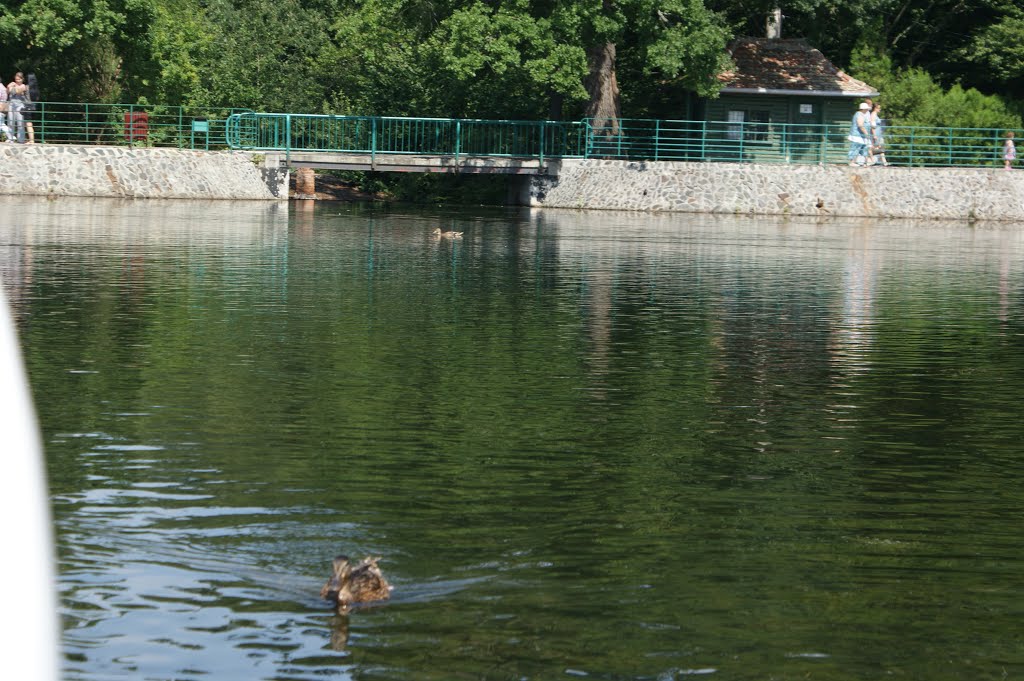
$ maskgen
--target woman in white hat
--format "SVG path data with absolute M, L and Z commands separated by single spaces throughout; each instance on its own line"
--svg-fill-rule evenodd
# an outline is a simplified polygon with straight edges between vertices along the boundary
M 871 105 L 863 101 L 852 119 L 850 131 L 848 138 L 850 145 L 848 156 L 849 166 L 864 166 L 871 142 Z

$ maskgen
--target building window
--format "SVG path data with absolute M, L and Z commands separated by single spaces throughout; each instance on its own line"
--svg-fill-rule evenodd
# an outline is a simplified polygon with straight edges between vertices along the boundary
M 728 120 L 729 124 L 727 130 L 727 138 L 731 140 L 740 140 L 742 137 L 742 131 L 745 114 L 745 111 L 738 111 L 730 110 L 728 113 Z
M 728 117 L 727 138 L 731 140 L 750 142 L 767 142 L 770 123 L 770 112 L 765 110 L 729 110 Z

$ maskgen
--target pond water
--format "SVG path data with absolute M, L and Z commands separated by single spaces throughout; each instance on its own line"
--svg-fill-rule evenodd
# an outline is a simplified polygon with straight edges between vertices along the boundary
M 827 221 L 528 210 L 377 208 L 337 205 L 0 198 L 0 275 L 12 301 L 43 431 L 58 541 L 65 677 L 73 680 L 434 679 L 999 679 L 1024 675 L 1024 450 L 1024 226 L 834 220 Z M 333 555 L 376 555 L 395 588 L 392 600 L 339 618 L 317 597 Z M 465 231 L 458 242 L 431 237 L 434 227 Z

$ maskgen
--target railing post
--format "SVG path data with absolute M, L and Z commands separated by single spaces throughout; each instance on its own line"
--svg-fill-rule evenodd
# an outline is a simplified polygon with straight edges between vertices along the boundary
M 948 127 L 947 132 L 947 159 L 948 165 L 953 166 L 953 129 Z
M 660 119 L 655 120 L 655 130 L 654 153 L 654 160 L 657 161 L 659 160 L 660 143 Z
M 371 120 L 371 168 L 375 167 L 375 158 L 377 146 L 377 124 L 378 118 L 374 116 Z
M 706 160 L 707 131 L 707 121 L 706 119 L 702 121 L 701 132 L 701 137 L 700 158 L 702 161 Z
M 286 163 L 290 166 L 290 155 L 292 143 L 291 136 L 292 131 L 291 122 L 291 114 L 286 114 L 286 127 L 285 131 L 286 139 Z
M 458 166 L 461 146 L 461 119 L 455 119 L 456 126 L 455 143 L 455 158 L 456 166 Z
M 541 121 L 540 126 L 540 147 L 539 162 L 541 166 L 543 166 L 544 160 L 545 133 L 546 125 L 546 121 Z
M 911 127 L 910 133 L 909 156 L 909 165 L 913 166 L 914 149 L 915 135 L 916 127 Z

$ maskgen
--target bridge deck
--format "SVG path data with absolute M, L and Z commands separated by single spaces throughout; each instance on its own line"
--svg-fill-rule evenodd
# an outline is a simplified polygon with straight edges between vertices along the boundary
M 265 164 L 270 167 L 279 166 L 306 167 L 328 169 L 392 172 L 414 172 L 533 175 L 549 173 L 548 165 L 535 158 L 527 158 L 405 154 L 379 154 L 320 151 L 294 151 L 288 152 L 265 152 Z

